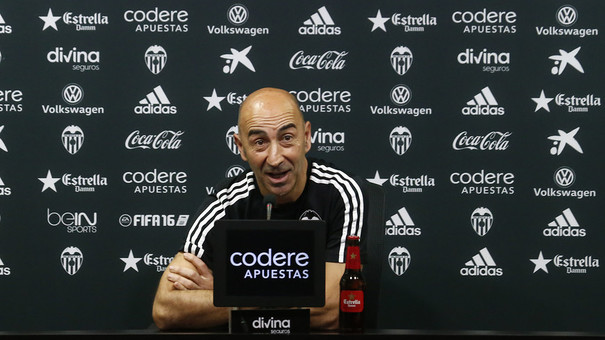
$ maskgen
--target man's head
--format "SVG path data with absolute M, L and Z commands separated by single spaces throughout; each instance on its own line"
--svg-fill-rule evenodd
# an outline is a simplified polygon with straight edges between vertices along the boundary
M 293 95 L 284 90 L 273 88 L 262 88 L 250 94 L 240 106 L 238 122 L 239 132 L 234 137 L 243 160 L 249 163 L 258 183 L 262 195 L 275 194 L 278 204 L 293 202 L 300 196 L 305 186 L 307 167 L 306 153 L 311 149 L 311 126 L 309 122 L 305 122 L 296 100 Z

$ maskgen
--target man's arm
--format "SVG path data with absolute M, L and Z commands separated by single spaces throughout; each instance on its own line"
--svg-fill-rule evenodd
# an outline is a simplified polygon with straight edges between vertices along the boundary
M 153 307 L 153 318 L 159 329 L 177 329 L 206 328 L 227 323 L 230 309 L 214 307 L 213 302 L 213 277 L 210 271 L 200 259 L 191 254 L 178 253 L 160 280 Z M 326 276 L 325 291 L 326 301 L 325 306 L 310 309 L 311 318 L 309 326 L 313 329 L 338 329 L 340 280 L 344 272 L 345 264 L 340 263 L 326 262 Z
M 215 307 L 213 303 L 213 278 L 212 273 L 201 260 L 194 255 L 179 252 L 161 277 L 153 305 L 153 319 L 158 328 L 163 330 L 170 329 L 198 329 L 216 326 L 227 323 L 230 309 Z
M 310 325 L 312 329 L 319 329 L 330 330 L 337 329 L 338 325 L 340 304 L 340 281 L 345 269 L 345 263 L 326 262 L 325 291 L 325 307 L 311 308 L 311 320 Z

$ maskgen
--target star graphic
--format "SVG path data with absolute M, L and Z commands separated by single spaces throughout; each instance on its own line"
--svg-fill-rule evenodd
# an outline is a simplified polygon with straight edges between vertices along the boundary
M 355 253 L 351 253 L 350 258 L 352 259 L 356 259 L 357 255 Z
M 44 184 L 41 192 L 43 192 L 49 188 L 56 192 L 57 192 L 55 184 L 57 182 L 61 179 L 52 177 L 51 171 L 49 169 L 45 178 L 37 178 Z
M 382 186 L 382 184 L 388 180 L 389 179 L 384 178 L 384 179 L 380 177 L 380 176 L 378 171 L 376 171 L 374 178 L 367 178 L 366 180 L 369 182 Z
M 550 112 L 548 104 L 550 102 L 554 99 L 553 98 L 549 98 L 545 96 L 544 90 L 542 90 L 539 98 L 531 98 L 536 104 L 535 112 L 542 108 L 548 112 Z
M 138 272 L 137 262 L 138 263 L 142 258 L 135 258 L 131 249 L 130 252 L 127 258 L 120 258 L 125 264 L 125 266 L 123 272 L 124 272 L 130 268 L 131 268 Z
M 548 270 L 546 266 L 548 263 L 552 261 L 552 259 L 545 259 L 541 250 L 537 259 L 530 259 L 530 261 L 534 263 L 535 267 L 533 273 L 537 272 L 540 268 L 541 269 L 548 274 Z
M 221 104 L 220 106 L 221 101 L 226 97 L 221 97 L 217 95 L 216 90 L 217 89 L 213 89 L 212 95 L 209 97 L 204 97 L 205 100 L 208 101 L 208 105 L 207 110 L 208 111 L 213 107 L 215 107 L 222 111 Z
M 44 25 L 42 30 L 44 31 L 46 28 L 51 27 L 57 31 L 58 31 L 58 29 L 56 23 L 61 17 L 62 16 L 53 16 L 52 10 L 50 7 L 48 13 L 46 16 L 39 16 L 40 19 L 44 21 Z
M 369 17 L 368 19 L 373 23 L 372 32 L 378 28 L 382 29 L 385 33 L 386 31 L 385 22 L 386 22 L 390 19 L 387 17 L 382 17 L 380 9 L 377 12 L 376 17 Z

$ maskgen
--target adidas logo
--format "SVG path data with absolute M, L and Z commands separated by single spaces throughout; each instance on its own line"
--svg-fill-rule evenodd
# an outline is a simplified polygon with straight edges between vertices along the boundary
M 499 105 L 489 87 L 486 87 L 481 90 L 481 92 L 475 95 L 472 100 L 468 101 L 465 106 L 462 110 L 462 115 L 470 115 L 474 116 L 481 115 L 503 115 L 505 112 L 504 107 L 496 106 Z
M 386 221 L 385 231 L 385 235 L 394 236 L 417 236 L 421 235 L 421 229 L 417 227 L 414 227 L 415 225 L 405 207 L 402 207 L 397 213 L 391 216 L 389 220 Z
M 484 248 L 479 251 L 479 253 L 472 257 L 472 259 L 466 262 L 464 267 L 460 269 L 460 274 L 463 276 L 502 276 L 503 272 L 502 268 L 498 268 L 487 248 Z
M 11 188 L 6 186 L 1 177 L 0 179 L 0 196 L 7 196 L 11 195 Z
M 543 231 L 543 235 L 549 237 L 582 237 L 586 236 L 586 231 L 584 228 L 580 228 L 580 226 L 575 217 L 569 208 L 567 208 L 561 214 L 556 217 L 554 221 L 550 222 L 547 227 Z
M 134 107 L 134 112 L 137 114 L 173 114 L 177 113 L 177 107 L 169 104 L 171 104 L 168 98 L 164 92 L 161 86 L 158 86 L 153 89 L 153 91 L 147 94 L 146 97 L 139 101 L 139 105 Z
M 10 267 L 6 267 L 4 263 L 3 263 L 1 259 L 0 260 L 0 277 L 1 275 L 5 275 L 7 276 L 11 274 Z
M 305 24 L 299 28 L 298 32 L 302 35 L 341 35 L 341 27 L 336 26 L 325 6 L 322 6 L 321 8 L 302 24 Z
M 1 14 L 0 15 L 0 34 L 8 34 L 12 33 L 12 26 L 6 24 L 6 23 Z

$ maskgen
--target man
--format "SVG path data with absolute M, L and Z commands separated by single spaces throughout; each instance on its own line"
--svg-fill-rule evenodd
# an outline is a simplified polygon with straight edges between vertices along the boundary
M 238 121 L 239 134 L 233 135 L 242 159 L 248 163 L 251 170 L 223 182 L 215 187 L 215 193 L 201 207 L 194 220 L 186 239 L 183 251 L 178 253 L 160 280 L 153 307 L 153 318 L 159 329 L 184 329 L 213 327 L 227 323 L 230 309 L 215 307 L 213 301 L 212 247 L 219 247 L 212 242 L 214 221 L 222 218 L 237 219 L 263 219 L 263 196 L 270 194 L 275 195 L 276 201 L 272 215 L 274 219 L 291 219 L 320 218 L 327 222 L 326 267 L 326 303 L 324 307 L 311 309 L 311 327 L 317 329 L 334 329 L 338 327 L 339 304 L 339 282 L 344 270 L 344 247 L 346 236 L 350 234 L 361 235 L 366 215 L 364 211 L 365 202 L 362 187 L 364 182 L 326 164 L 306 157 L 311 145 L 311 124 L 305 121 L 294 96 L 284 90 L 273 88 L 263 88 L 249 95 L 240 107 Z

